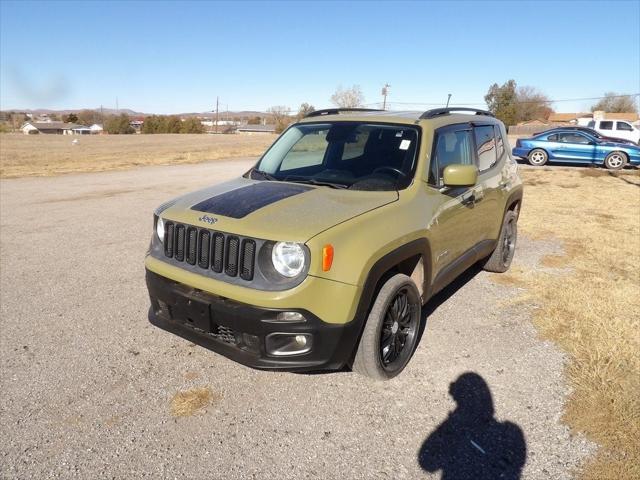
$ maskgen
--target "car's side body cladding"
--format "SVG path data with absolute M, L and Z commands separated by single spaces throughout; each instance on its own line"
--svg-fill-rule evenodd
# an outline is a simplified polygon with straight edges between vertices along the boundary
M 377 260 L 373 265 L 368 274 L 364 283 L 361 295 L 356 312 L 358 318 L 365 315 L 370 305 L 381 279 L 389 272 L 394 271 L 411 275 L 411 273 L 422 257 L 424 268 L 423 276 L 425 284 L 423 286 L 426 296 L 430 290 L 430 284 L 429 280 L 431 277 L 430 267 L 431 263 L 431 249 L 427 238 L 420 238 L 412 241 L 393 250 Z

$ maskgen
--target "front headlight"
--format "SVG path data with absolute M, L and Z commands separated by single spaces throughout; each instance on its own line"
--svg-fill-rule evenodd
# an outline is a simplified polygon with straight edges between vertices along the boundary
M 301 245 L 293 242 L 278 242 L 273 246 L 272 253 L 272 262 L 275 270 L 285 277 L 292 278 L 300 274 L 304 268 L 305 262 L 305 252 Z
M 158 216 L 156 223 L 156 233 L 160 242 L 162 243 L 164 238 L 164 222 L 162 218 Z

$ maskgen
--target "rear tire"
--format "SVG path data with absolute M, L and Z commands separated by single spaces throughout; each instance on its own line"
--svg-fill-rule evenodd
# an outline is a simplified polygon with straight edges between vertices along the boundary
M 625 165 L 627 161 L 625 154 L 620 152 L 614 151 L 607 155 L 604 162 L 605 167 L 610 170 L 618 170 L 622 169 Z
M 414 352 L 417 343 L 421 317 L 421 308 L 422 304 L 419 292 L 413 280 L 404 274 L 396 274 L 385 282 L 374 301 L 365 325 L 352 366 L 353 371 L 378 381 L 391 379 L 397 375 L 406 367 Z
M 547 163 L 548 159 L 548 154 L 543 150 L 538 148 L 531 151 L 528 156 L 528 161 L 531 165 L 536 166 L 542 166 Z
M 517 214 L 512 210 L 508 210 L 504 218 L 497 246 L 491 255 L 487 259 L 483 267 L 484 270 L 497 273 L 504 273 L 509 269 L 514 255 L 517 241 Z

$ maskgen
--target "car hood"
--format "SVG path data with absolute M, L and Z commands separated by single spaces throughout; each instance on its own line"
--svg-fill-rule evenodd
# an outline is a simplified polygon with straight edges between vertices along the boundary
M 191 193 L 168 202 L 159 208 L 162 218 L 225 232 L 262 239 L 305 242 L 322 231 L 357 216 L 398 200 L 398 191 L 383 191 L 379 192 L 359 191 L 276 181 L 258 181 L 244 178 L 240 178 Z

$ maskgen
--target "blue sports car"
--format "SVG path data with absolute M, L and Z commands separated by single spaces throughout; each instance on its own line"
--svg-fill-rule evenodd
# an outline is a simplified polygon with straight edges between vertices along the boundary
M 604 164 L 608 169 L 617 170 L 621 169 L 627 164 L 638 166 L 640 162 L 640 147 L 599 139 L 582 131 L 557 129 L 553 131 L 544 132 L 529 139 L 518 139 L 512 152 L 514 156 L 527 159 L 531 165 L 540 166 L 545 164 L 549 161 L 556 161 L 572 163 Z

